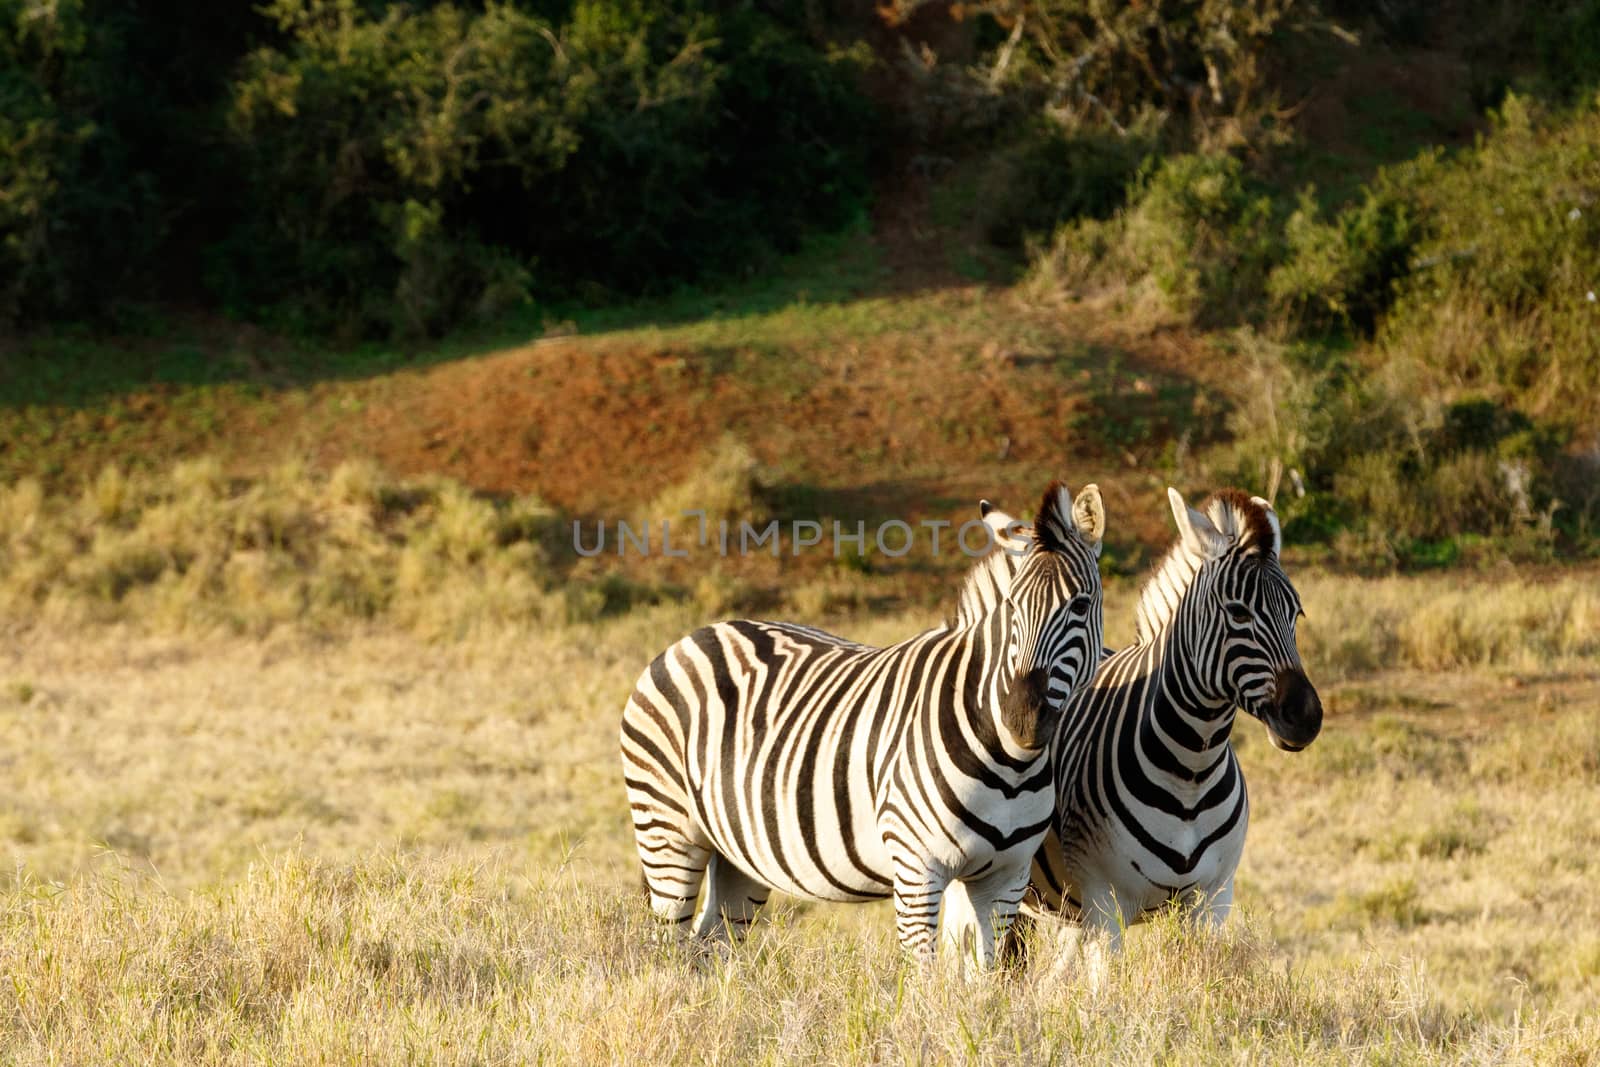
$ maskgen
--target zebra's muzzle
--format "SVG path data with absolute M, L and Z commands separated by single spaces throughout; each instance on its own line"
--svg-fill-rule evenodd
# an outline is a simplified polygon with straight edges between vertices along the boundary
M 1323 713 L 1319 695 L 1301 669 L 1286 669 L 1278 672 L 1275 681 L 1275 701 L 1267 708 L 1263 718 L 1268 729 L 1269 737 L 1275 747 L 1290 752 L 1302 750 L 1318 736 L 1322 723 Z
M 1043 668 L 1035 668 L 1026 672 L 1018 672 L 1002 701 L 1002 721 L 1020 746 L 1030 749 L 1043 749 L 1053 734 L 1060 709 L 1052 709 L 1048 699 L 1049 672 Z

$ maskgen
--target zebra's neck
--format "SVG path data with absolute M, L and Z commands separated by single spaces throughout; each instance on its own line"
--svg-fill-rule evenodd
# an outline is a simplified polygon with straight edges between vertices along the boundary
M 1018 559 L 1010 554 L 1002 547 L 997 547 L 975 565 L 964 580 L 955 615 L 947 625 L 952 629 L 963 629 L 973 626 L 992 613 L 1005 598 L 1018 565 Z
M 1152 735 L 1171 756 L 1178 777 L 1196 776 L 1217 766 L 1230 738 L 1236 712 L 1232 698 L 1219 692 L 1208 672 L 1197 671 L 1194 665 L 1215 659 L 1216 649 L 1199 647 L 1200 620 L 1192 618 L 1193 604 L 1181 602 L 1167 624 L 1151 638 L 1152 669 L 1149 696 L 1143 707 L 1141 734 Z
M 969 663 L 983 671 L 975 691 L 970 687 L 963 711 L 975 733 L 998 754 L 1015 762 L 1014 770 L 1025 773 L 1025 767 L 1040 758 L 1043 750 L 1028 751 L 1011 742 L 1001 720 L 1002 702 L 1019 670 L 1026 670 L 1035 650 L 1028 648 L 1013 648 L 1017 638 L 1013 628 L 1016 623 L 1011 612 L 998 607 L 980 620 L 980 624 L 960 632 L 958 639 L 966 643 L 970 656 Z M 1011 662 L 1014 651 L 1016 662 Z
M 1143 645 L 1154 641 L 1170 628 L 1181 604 L 1186 600 L 1204 561 L 1188 551 L 1181 540 L 1174 544 L 1154 570 L 1142 589 L 1136 609 L 1136 643 Z

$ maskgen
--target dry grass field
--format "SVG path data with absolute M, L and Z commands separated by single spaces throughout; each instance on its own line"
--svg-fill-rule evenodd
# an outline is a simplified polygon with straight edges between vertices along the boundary
M 248 5 L 0 0 L 0 665 L 0 1065 L 201 1064 L 1475 1064 L 1600 1064 L 1600 0 L 1073 2 L 674 3 L 273 0 Z M 883 645 L 943 619 L 967 561 L 950 543 L 984 496 L 1017 515 L 1055 477 L 1102 488 L 1107 642 L 1129 642 L 1139 581 L 1174 533 L 1166 497 L 1238 485 L 1276 501 L 1302 602 L 1301 649 L 1327 718 L 1306 752 L 1280 753 L 1247 716 L 1234 732 L 1252 803 L 1233 920 L 1217 931 L 1160 915 L 1094 978 L 1037 936 L 1027 970 L 976 975 L 901 957 L 890 905 L 824 906 L 776 896 L 747 943 L 723 953 L 663 942 L 645 907 L 617 751 L 620 711 L 640 670 L 684 632 L 723 617 L 789 618 Z M 770 550 L 712 551 L 716 523 L 786 530 Z M 620 521 L 685 549 L 696 512 L 706 524 L 690 551 L 623 551 Z M 607 523 L 610 549 L 591 557 L 572 533 Z M 905 556 L 869 531 L 916 527 Z M 834 533 L 800 552 L 799 525 Z
M 0 1061 L 11 1063 L 1019 1062 L 1590 1063 L 1600 1044 L 1600 597 L 1594 572 L 1370 579 L 1302 575 L 1305 652 L 1329 709 L 1324 735 L 1300 756 L 1275 752 L 1250 720 L 1235 734 L 1252 788 L 1253 823 L 1240 880 L 1241 918 L 1220 934 L 1191 934 L 1174 920 L 1136 931 L 1101 989 L 1073 971 L 1058 979 L 918 973 L 897 959 L 889 911 L 777 901 L 748 944 L 724 960 L 703 961 L 650 944 L 615 759 L 615 722 L 635 675 L 657 650 L 705 617 L 695 601 L 646 606 L 592 621 L 484 625 L 446 636 L 385 619 L 341 628 L 12 623 L 0 648 L 0 842 L 11 864 L 0 902 Z M 918 612 L 826 620 L 852 637 L 885 642 L 934 621 Z M 1110 586 L 1107 636 L 1126 641 L 1133 587 Z

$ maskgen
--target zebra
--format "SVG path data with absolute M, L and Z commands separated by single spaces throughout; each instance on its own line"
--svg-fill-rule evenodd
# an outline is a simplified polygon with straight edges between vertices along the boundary
M 1010 568 L 1006 593 L 981 611 L 886 648 L 870 648 L 804 625 L 740 620 L 700 628 L 664 651 L 643 671 L 622 713 L 621 761 L 649 907 L 660 920 L 698 940 L 725 943 L 740 940 L 773 889 L 815 900 L 855 902 L 894 897 L 898 942 L 915 960 L 932 959 L 942 894 L 952 879 L 968 885 L 975 908 L 977 963 L 988 967 L 997 938 L 1016 914 L 1034 852 L 1050 821 L 1053 798 L 1045 750 L 1064 701 L 1093 676 L 1102 632 L 1099 552 L 1105 526 L 1099 487 L 1087 484 L 1076 497 L 1056 481 L 1043 494 L 1031 536 Z M 969 587 L 998 565 L 991 557 L 975 565 Z M 695 902 L 703 881 L 708 885 L 695 923 Z
M 1323 717 L 1320 700 L 1301 664 L 1294 635 L 1302 604 L 1280 564 L 1281 527 L 1269 502 L 1234 489 L 1220 491 L 1195 511 L 1170 487 L 1167 494 L 1180 536 L 1146 583 L 1136 609 L 1136 643 L 1104 659 L 1091 684 L 1078 690 L 1062 713 L 1049 753 L 1057 787 L 1054 821 L 1035 857 L 1023 908 L 1024 916 L 1055 915 L 1102 934 L 1110 951 L 1119 949 L 1124 928 L 1177 900 L 1199 905 L 1192 914 L 1220 924 L 1232 909 L 1234 876 L 1243 850 L 1248 816 L 1246 784 L 1229 739 L 1238 707 L 1263 721 L 1274 746 L 1298 752 L 1317 738 Z M 958 891 L 946 897 L 945 938 L 957 942 L 974 925 L 967 903 Z M 1012 937 L 1006 951 L 1021 947 Z

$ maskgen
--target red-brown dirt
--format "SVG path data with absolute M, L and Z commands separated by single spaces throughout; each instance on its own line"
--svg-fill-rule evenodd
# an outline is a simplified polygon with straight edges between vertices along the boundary
M 933 322 L 855 342 L 703 348 L 666 335 L 555 339 L 363 383 L 323 387 L 356 393 L 360 410 L 318 434 L 312 451 L 324 465 L 352 456 L 368 456 L 399 475 L 442 473 L 496 495 L 534 493 L 576 514 L 628 514 L 689 475 L 726 433 L 746 443 L 782 484 L 804 487 L 837 518 L 963 515 L 981 495 L 1021 510 L 1051 476 L 1099 482 L 1124 515 L 1160 512 L 1131 498 L 1155 488 L 1174 438 L 1186 431 L 1199 441 L 1216 432 L 1216 398 L 1196 372 L 1204 369 L 1203 346 L 1184 330 L 1112 328 L 1083 308 L 1055 314 L 1025 310 L 1003 294 L 974 288 L 918 298 L 936 303 Z M 1165 523 L 1138 522 L 1137 537 L 1165 540 Z

